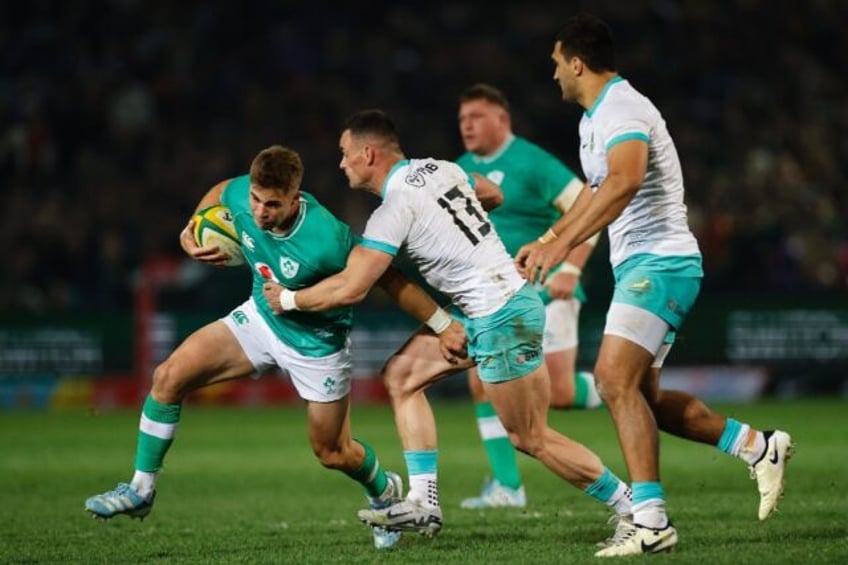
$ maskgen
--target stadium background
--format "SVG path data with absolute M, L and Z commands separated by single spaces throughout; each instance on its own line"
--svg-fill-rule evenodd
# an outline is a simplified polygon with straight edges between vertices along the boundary
M 841 2 L 741 1 L 731 5 L 702 1 L 591 2 L 523 3 L 496 9 L 485 3 L 370 2 L 367 6 L 321 2 L 94 2 L 88 1 L 2 3 L 0 11 L 0 228 L 4 246 L 0 285 L 0 408 L 137 404 L 151 367 L 190 331 L 228 311 L 247 296 L 246 271 L 206 269 L 183 259 L 176 238 L 200 196 L 218 180 L 245 172 L 254 153 L 275 142 L 300 150 L 306 165 L 305 187 L 358 230 L 376 202 L 364 194 L 350 194 L 338 166 L 337 136 L 344 116 L 363 107 L 383 107 L 396 117 L 408 155 L 453 158 L 462 152 L 456 122 L 456 95 L 472 82 L 485 81 L 502 88 L 512 101 L 515 131 L 549 149 L 578 172 L 576 126 L 581 111 L 560 101 L 549 56 L 558 20 L 582 8 L 608 19 L 618 43 L 620 73 L 655 101 L 667 120 L 683 164 L 690 218 L 705 257 L 704 291 L 669 361 L 669 377 L 710 397 L 741 400 L 767 395 L 848 394 L 843 375 L 848 367 L 848 196 L 848 90 L 843 72 L 848 66 L 847 6 Z M 376 291 L 358 311 L 353 350 L 358 364 L 357 398 L 379 399 L 380 388 L 370 377 L 412 324 Z M 603 239 L 585 274 L 590 300 L 583 315 L 581 365 L 590 367 L 612 286 Z M 291 400 L 291 393 L 278 378 L 243 387 L 210 389 L 194 399 L 258 403 Z M 465 394 L 460 378 L 435 391 L 445 396 Z

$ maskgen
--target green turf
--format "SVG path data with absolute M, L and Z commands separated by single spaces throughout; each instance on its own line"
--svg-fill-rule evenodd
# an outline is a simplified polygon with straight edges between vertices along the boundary
M 530 503 L 526 510 L 469 511 L 457 508 L 462 498 L 476 493 L 487 470 L 469 404 L 447 403 L 435 405 L 442 443 L 439 453 L 441 496 L 447 526 L 434 540 L 408 535 L 394 551 L 378 553 L 371 544 L 369 531 L 354 518 L 364 501 L 362 490 L 343 475 L 322 469 L 312 455 L 305 436 L 305 412 L 299 407 L 268 409 L 209 409 L 187 406 L 159 488 L 155 509 L 144 522 L 119 517 L 108 522 L 94 522 L 83 510 L 84 498 L 130 478 L 138 413 L 0 413 L 0 563 L 346 563 L 369 562 L 424 563 L 593 563 L 594 542 L 608 536 L 606 509 L 523 456 L 521 462 Z M 663 563 L 848 563 L 848 484 L 845 401 L 807 400 L 721 407 L 727 414 L 760 427 L 780 426 L 792 432 L 798 450 L 789 468 L 787 493 L 776 516 L 762 524 L 756 518 L 758 496 L 744 464 L 709 447 L 662 437 L 662 472 L 670 510 L 681 540 L 675 553 L 649 557 Z M 626 476 L 607 412 L 551 413 L 553 426 L 592 447 L 616 473 Z M 353 413 L 353 432 L 373 444 L 385 467 L 406 473 L 389 411 L 384 407 L 356 406 Z

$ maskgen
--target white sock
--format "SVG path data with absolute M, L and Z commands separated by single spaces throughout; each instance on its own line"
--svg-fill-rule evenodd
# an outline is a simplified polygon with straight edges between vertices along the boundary
M 750 465 L 752 465 L 762 458 L 767 448 L 767 446 L 763 432 L 756 432 L 754 440 L 751 445 L 746 445 L 745 442 L 747 439 L 747 431 L 735 455 L 743 460 Z M 735 445 L 733 449 L 737 449 Z
M 132 479 L 131 484 L 132 488 L 141 496 L 145 498 L 149 498 L 155 487 L 157 473 L 147 472 L 136 470 Z
M 740 424 L 739 430 L 737 432 L 732 445 L 730 452 L 731 455 L 739 456 L 741 450 L 745 444 L 747 440 L 748 434 L 750 430 L 750 426 L 747 424 Z
M 424 507 L 439 507 L 439 502 L 437 478 L 436 473 L 427 473 L 423 474 L 409 475 L 410 498 L 420 502 Z
M 654 529 L 664 529 L 668 524 L 668 518 L 665 509 L 665 505 L 662 499 L 656 498 L 637 504 L 633 504 L 633 521 L 638 525 Z
M 611 507 L 618 516 L 629 516 L 633 513 L 632 492 L 625 482 L 620 482 L 615 492 L 606 504 Z

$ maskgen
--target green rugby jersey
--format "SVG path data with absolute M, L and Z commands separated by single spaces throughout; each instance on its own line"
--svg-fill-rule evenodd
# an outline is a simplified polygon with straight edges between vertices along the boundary
M 499 185 L 503 191 L 504 201 L 500 206 L 487 213 L 510 255 L 515 256 L 521 246 L 533 241 L 546 232 L 563 214 L 553 203 L 568 184 L 577 177 L 570 169 L 554 156 L 537 145 L 521 137 L 512 136 L 497 153 L 488 157 L 480 157 L 468 151 L 455 161 L 468 173 L 478 173 Z M 574 296 L 582 302 L 586 299 L 582 286 L 578 281 Z M 545 304 L 551 301 L 545 290 L 539 290 Z
M 355 242 L 349 226 L 336 218 L 311 195 L 303 192 L 297 219 L 287 235 L 276 234 L 260 229 L 253 220 L 249 199 L 249 174 L 232 179 L 221 196 L 221 202 L 230 209 L 246 260 L 253 274 L 252 295 L 263 318 L 281 340 L 304 355 L 312 357 L 324 356 L 337 352 L 344 347 L 352 325 L 352 310 L 348 307 L 322 312 L 307 312 L 293 311 L 278 316 L 270 309 L 262 293 L 262 285 L 267 279 L 274 280 L 293 291 L 310 286 L 344 269 L 348 255 Z

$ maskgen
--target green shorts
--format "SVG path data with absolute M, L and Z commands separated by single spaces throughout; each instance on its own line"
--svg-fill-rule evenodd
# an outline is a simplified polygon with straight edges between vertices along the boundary
M 545 322 L 545 309 L 537 291 L 526 284 L 499 310 L 488 316 L 470 319 L 459 313 L 453 313 L 465 326 L 469 342 L 469 354 L 476 362 L 480 379 L 485 382 L 494 383 L 512 380 L 525 376 L 540 366 L 544 359 L 542 350 L 543 334 Z
M 699 292 L 703 274 L 701 257 L 697 255 L 691 256 L 660 256 L 648 254 L 638 254 L 629 258 L 614 269 L 615 287 L 612 302 L 628 304 L 650 312 L 661 318 L 674 329 L 679 329 L 685 317 L 692 307 Z

